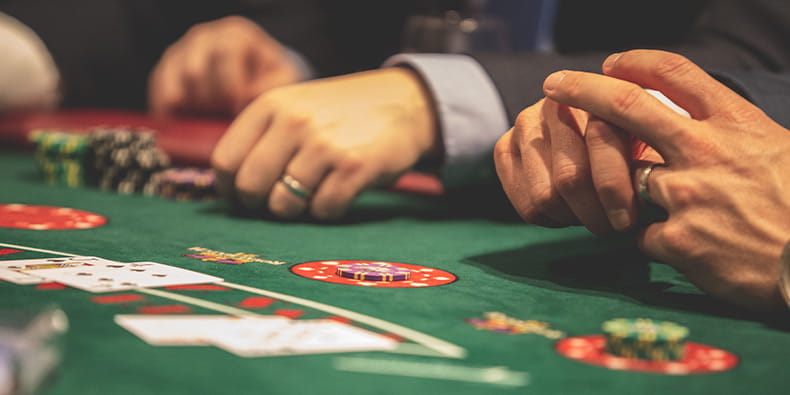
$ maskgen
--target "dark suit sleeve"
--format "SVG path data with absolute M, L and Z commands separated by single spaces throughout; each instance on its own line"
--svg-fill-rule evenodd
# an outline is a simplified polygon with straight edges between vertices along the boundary
M 712 73 L 716 78 L 763 110 L 767 115 L 786 128 L 790 128 L 790 72 L 781 73 L 775 73 L 760 71 L 737 71 L 733 72 L 716 72 Z
M 500 93 L 511 121 L 522 110 L 542 98 L 542 81 L 552 72 L 563 69 L 599 72 L 602 61 L 612 52 L 636 48 L 664 49 L 682 54 L 705 69 L 732 70 L 763 70 L 776 71 L 790 67 L 790 2 L 784 0 L 712 0 L 703 4 L 692 1 L 685 5 L 675 2 L 654 2 L 675 7 L 670 16 L 665 12 L 656 13 L 661 19 L 659 24 L 652 20 L 650 9 L 635 13 L 636 9 L 626 7 L 618 1 L 597 1 L 595 9 L 581 7 L 576 14 L 570 11 L 581 2 L 570 0 L 562 3 L 558 17 L 555 35 L 559 45 L 556 53 L 547 54 L 531 53 L 509 54 L 472 54 L 486 69 Z M 565 20 L 570 17 L 597 23 L 630 38 L 615 40 L 612 35 L 595 33 L 593 25 L 568 24 Z M 584 46 L 571 44 L 573 34 L 580 38 Z M 635 18 L 639 20 L 650 19 L 641 25 L 632 23 Z M 580 19 L 579 14 L 587 16 Z

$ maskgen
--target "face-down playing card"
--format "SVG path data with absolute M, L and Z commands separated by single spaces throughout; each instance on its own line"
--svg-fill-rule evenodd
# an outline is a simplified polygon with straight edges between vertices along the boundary
M 127 263 L 102 260 L 86 265 L 64 268 L 37 270 L 35 274 L 39 277 L 66 285 L 92 292 L 109 292 L 145 288 L 188 284 L 209 283 L 223 281 L 221 278 L 154 262 L 137 262 Z

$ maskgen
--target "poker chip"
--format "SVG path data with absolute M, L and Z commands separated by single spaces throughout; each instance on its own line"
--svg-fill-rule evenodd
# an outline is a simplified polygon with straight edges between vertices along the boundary
M 89 154 L 90 145 L 87 136 L 62 131 L 50 130 L 33 130 L 28 136 L 35 146 L 35 157 L 44 180 L 48 183 L 65 185 L 71 187 L 79 187 L 88 183 L 88 175 L 84 164 Z
M 343 264 L 336 267 L 336 274 L 342 277 L 359 280 L 374 281 L 399 281 L 408 280 L 411 276 L 411 271 L 407 269 L 401 268 L 385 262 L 375 262 L 367 263 L 362 262 L 358 263 Z
M 691 342 L 686 342 L 682 359 L 675 361 L 653 361 L 641 359 L 620 357 L 607 352 L 606 335 L 589 335 L 564 338 L 555 344 L 555 350 L 561 355 L 576 361 L 613 370 L 621 370 L 672 375 L 682 375 L 716 373 L 732 369 L 738 365 L 739 360 L 737 356 L 725 350 L 707 345 Z
M 0 227 L 11 228 L 39 230 L 84 229 L 97 227 L 103 225 L 107 222 L 106 218 L 97 214 L 85 211 L 70 208 L 19 204 L 0 204 Z
M 631 319 L 619 318 L 604 322 L 602 327 L 606 340 L 606 351 L 613 355 L 628 358 L 635 358 L 653 361 L 664 361 L 679 360 L 683 358 L 684 344 L 689 332 L 687 328 L 671 322 L 656 322 L 650 319 Z
M 145 188 L 144 193 L 175 200 L 204 200 L 216 198 L 215 185 L 215 175 L 213 170 L 200 168 L 186 167 L 188 168 L 171 168 L 158 173 Z
M 99 188 L 124 194 L 143 193 L 154 175 L 170 166 L 169 157 L 160 149 L 156 145 L 155 132 L 148 129 L 116 128 L 95 128 L 89 132 L 91 155 L 88 166 L 93 175 Z
M 444 285 L 456 281 L 457 277 L 452 273 L 439 269 L 418 265 L 402 263 L 387 262 L 364 260 L 340 260 L 336 261 L 321 261 L 307 262 L 291 266 L 290 271 L 295 274 L 306 278 L 325 282 L 366 287 L 403 288 L 420 288 Z M 369 266 L 373 263 L 389 265 L 410 272 L 408 279 L 394 281 L 378 281 L 367 278 L 363 279 L 348 278 L 337 274 L 337 268 L 346 265 L 365 264 Z M 385 267 L 381 265 L 372 265 L 374 267 Z

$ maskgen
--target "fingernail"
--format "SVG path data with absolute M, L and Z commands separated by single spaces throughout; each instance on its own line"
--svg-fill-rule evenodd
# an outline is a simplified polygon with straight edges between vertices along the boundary
M 562 71 L 557 72 L 553 73 L 546 78 L 544 82 L 544 91 L 551 91 L 555 89 L 565 77 L 566 73 Z
M 602 72 L 607 73 L 612 70 L 612 69 L 620 57 L 621 57 L 622 53 L 614 53 L 606 58 L 602 65 Z
M 613 210 L 610 210 L 607 214 L 611 224 L 615 229 L 615 230 L 622 231 L 630 228 L 632 221 L 630 216 L 628 210 L 624 209 L 617 209 Z

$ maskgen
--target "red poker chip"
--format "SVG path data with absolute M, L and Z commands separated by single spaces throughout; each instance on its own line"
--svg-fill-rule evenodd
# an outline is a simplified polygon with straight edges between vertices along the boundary
M 0 227 L 10 228 L 40 230 L 86 229 L 103 225 L 108 221 L 105 217 L 97 214 L 81 210 L 63 207 L 44 206 L 20 204 L 0 204 Z
M 673 375 L 682 375 L 716 373 L 732 369 L 738 364 L 738 357 L 727 351 L 699 343 L 687 342 L 682 360 L 674 361 L 652 361 L 630 358 L 625 358 L 605 353 L 605 345 L 606 341 L 604 335 L 591 335 L 565 338 L 556 343 L 555 349 L 559 354 L 577 361 L 610 369 L 619 370 L 635 371 Z
M 380 281 L 360 280 L 342 277 L 336 274 L 337 265 L 368 263 L 383 263 L 379 261 L 359 260 L 339 260 L 337 261 L 322 261 L 308 262 L 295 265 L 290 268 L 291 272 L 300 276 L 307 278 L 331 283 L 371 287 L 404 288 L 421 288 L 448 284 L 458 280 L 455 275 L 447 271 L 423 266 L 403 263 L 383 262 L 391 265 L 410 270 L 412 274 L 408 280 L 396 281 Z

